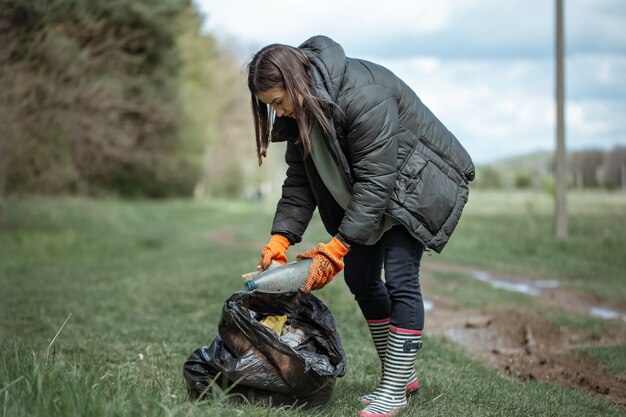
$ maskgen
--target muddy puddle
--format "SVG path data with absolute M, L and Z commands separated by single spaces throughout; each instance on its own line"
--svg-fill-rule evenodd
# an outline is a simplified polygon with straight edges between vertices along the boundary
M 535 296 L 540 296 L 547 289 L 559 288 L 559 281 L 555 280 L 528 280 L 512 282 L 497 276 L 488 272 L 476 270 L 471 272 L 470 276 L 477 280 L 488 283 L 492 288 L 515 292 Z
M 458 265 L 429 263 L 423 265 L 427 271 L 461 273 L 474 279 L 485 283 L 496 289 L 519 293 L 539 298 L 548 305 L 577 314 L 608 320 L 620 320 L 626 322 L 626 305 L 605 305 L 600 303 L 590 295 L 579 293 L 563 288 L 558 280 L 543 280 L 509 276 L 502 276 L 489 272 Z
M 591 307 L 589 310 L 590 315 L 594 317 L 608 320 L 619 319 L 626 322 L 626 314 L 623 314 L 615 310 L 609 308 L 603 307 Z

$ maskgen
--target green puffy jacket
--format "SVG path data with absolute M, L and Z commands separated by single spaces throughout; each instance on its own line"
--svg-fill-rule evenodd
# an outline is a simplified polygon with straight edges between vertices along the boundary
M 342 47 L 327 37 L 315 36 L 298 47 L 307 53 L 313 68 L 311 75 L 317 93 L 339 105 L 333 115 L 337 135 L 327 138 L 330 151 L 352 190 L 352 198 L 345 212 L 336 202 L 323 184 L 310 157 L 304 158 L 302 146 L 297 143 L 298 130 L 294 120 L 290 118 L 275 118 L 271 137 L 273 142 L 287 141 L 286 159 L 288 170 L 271 232 L 283 234 L 294 244 L 300 241 L 316 207 L 327 230 L 332 235 L 339 234 L 351 242 L 364 243 L 373 229 L 377 227 L 383 214 L 394 217 L 428 248 L 441 252 L 456 226 L 468 197 L 468 181 L 474 180 L 474 166 L 468 153 L 453 135 L 432 113 L 406 84 L 386 68 L 367 61 L 346 57 Z

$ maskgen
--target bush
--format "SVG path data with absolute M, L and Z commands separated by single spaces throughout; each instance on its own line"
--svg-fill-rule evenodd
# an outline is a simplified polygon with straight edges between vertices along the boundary
M 476 188 L 485 190 L 492 189 L 498 189 L 502 188 L 502 182 L 499 174 L 497 170 L 491 167 L 487 166 L 477 167 L 476 184 Z
M 516 188 L 521 189 L 526 189 L 530 188 L 533 184 L 533 182 L 532 178 L 529 173 L 523 172 L 518 172 L 515 177 L 514 184 Z
M 555 180 L 553 177 L 549 177 L 544 180 L 543 186 L 543 190 L 546 194 L 553 195 L 554 195 L 556 188 Z
M 195 18 L 185 14 L 191 7 L 190 0 L 139 1 L 117 0 L 4 0 L 0 12 L 0 111 L 0 121 L 5 128 L 0 147 L 0 194 L 53 193 L 93 193 L 108 192 L 157 196 L 188 193 L 197 174 L 177 139 L 182 113 L 178 98 L 178 76 L 180 61 L 176 41 L 182 19 Z

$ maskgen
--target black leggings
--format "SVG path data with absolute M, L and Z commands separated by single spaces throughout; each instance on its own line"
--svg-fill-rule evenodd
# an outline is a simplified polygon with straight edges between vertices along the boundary
M 344 258 L 345 264 L 344 275 L 347 285 L 354 296 L 366 320 L 373 320 L 390 318 L 390 324 L 403 329 L 423 330 L 424 324 L 424 307 L 419 278 L 419 270 L 421 260 L 425 247 L 402 226 L 394 226 L 382 236 L 380 240 L 373 245 L 363 245 L 353 244 L 350 251 Z M 384 282 L 381 276 L 384 268 Z

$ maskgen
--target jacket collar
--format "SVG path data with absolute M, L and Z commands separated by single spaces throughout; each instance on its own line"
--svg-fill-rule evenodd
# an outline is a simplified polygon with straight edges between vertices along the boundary
M 276 117 L 273 123 L 270 136 L 270 142 L 280 142 L 287 141 L 295 143 L 299 137 L 299 132 L 297 122 L 293 119 L 289 117 Z

